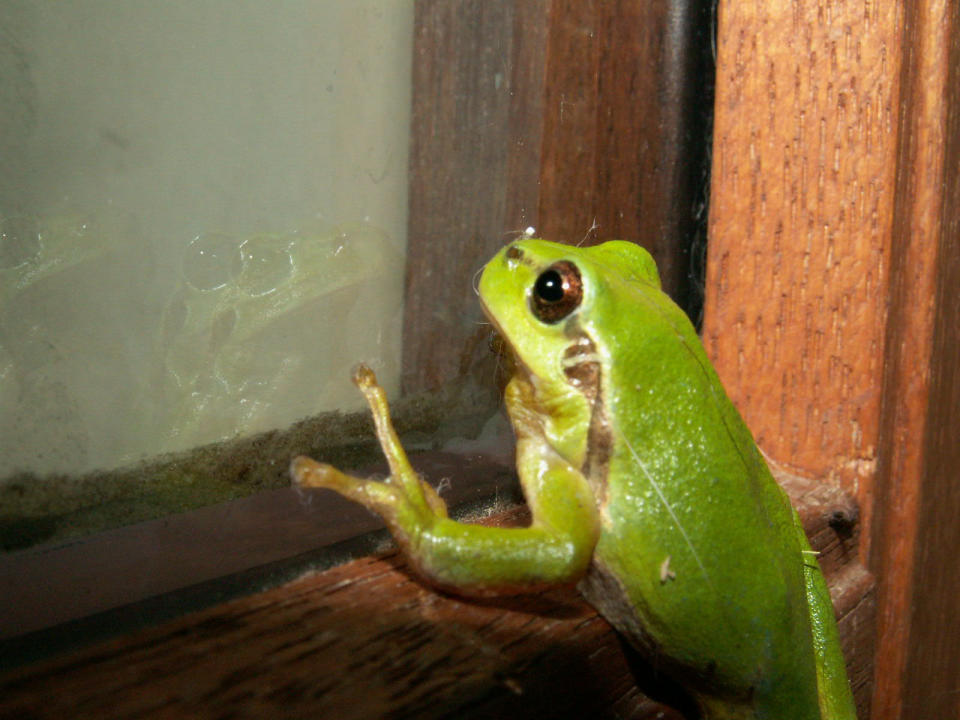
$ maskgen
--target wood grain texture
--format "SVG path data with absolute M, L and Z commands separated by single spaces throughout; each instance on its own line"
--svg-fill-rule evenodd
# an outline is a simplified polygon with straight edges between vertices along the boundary
M 480 0 L 422 0 L 416 3 L 411 127 L 409 207 L 402 383 L 405 392 L 435 390 L 461 376 L 483 354 L 490 327 L 480 324 L 482 316 L 469 284 L 483 262 L 526 225 L 510 224 L 505 216 L 508 199 L 524 212 L 535 204 L 536 183 L 530 180 L 539 152 L 539 105 L 543 48 L 545 2 L 517 3 L 491 3 Z M 529 33 L 518 32 L 518 25 L 530 29 Z M 520 156 L 511 155 L 519 147 Z
M 705 204 L 707 160 L 706 145 L 712 99 L 710 40 L 712 4 L 703 0 L 617 0 L 610 2 L 555 1 L 552 6 L 556 24 L 548 43 L 544 139 L 539 217 L 544 236 L 564 242 L 590 244 L 615 237 L 637 241 L 653 253 L 666 291 L 689 312 L 694 291 L 688 247 Z
M 618 0 L 614 2 L 561 0 L 493 3 L 464 0 L 423 0 L 417 3 L 411 136 L 407 282 L 405 306 L 403 385 L 405 391 L 434 390 L 462 377 L 472 367 L 488 378 L 493 360 L 484 355 L 487 329 L 469 287 L 470 278 L 503 244 L 532 225 L 540 236 L 566 243 L 591 243 L 615 237 L 637 241 L 654 252 L 667 291 L 686 308 L 693 302 L 688 247 L 704 205 L 706 128 L 710 108 L 708 59 L 710 10 L 709 0 Z
M 721 3 L 704 342 L 737 406 L 767 454 L 798 472 L 837 481 L 862 498 L 868 494 L 876 460 L 891 228 L 893 214 L 900 42 L 899 13 L 897 3 L 806 2 L 779 0 L 765 3 Z
M 960 10 L 955 2 L 919 2 L 906 4 L 896 208 L 890 264 L 890 306 L 881 436 L 883 452 L 877 476 L 870 562 L 882 579 L 879 598 L 876 717 L 957 717 L 960 712 L 960 628 L 955 620 L 960 594 L 960 576 L 956 571 L 956 556 L 960 546 L 960 483 L 956 482 L 960 459 L 960 300 L 960 87 Z
M 636 666 L 611 628 L 570 589 L 498 602 L 469 602 L 437 594 L 413 580 L 400 559 L 389 556 L 366 558 L 69 656 L 16 670 L 0 677 L 0 718 L 247 718 L 388 717 L 403 718 L 566 717 L 571 716 L 679 720 L 679 714 L 646 698 L 636 686 Z M 855 505 L 838 491 L 797 478 L 784 480 L 795 500 L 815 548 L 820 549 L 840 619 L 845 649 L 856 656 L 864 627 L 872 627 L 870 581 L 856 562 Z M 829 524 L 841 515 L 855 521 L 839 533 Z M 850 670 L 861 696 L 865 680 L 854 661 Z M 525 520 L 521 511 L 501 520 L 514 524 Z
M 874 718 L 957 717 L 960 712 L 960 626 L 953 622 L 960 585 L 955 558 L 960 545 L 960 494 L 956 477 L 960 451 L 958 302 L 960 239 L 960 21 L 957 3 L 932 0 L 900 3 L 788 2 L 724 5 L 720 25 L 716 125 L 705 341 L 727 386 L 765 451 L 798 472 L 842 485 L 859 497 L 866 528 L 860 553 L 879 580 Z

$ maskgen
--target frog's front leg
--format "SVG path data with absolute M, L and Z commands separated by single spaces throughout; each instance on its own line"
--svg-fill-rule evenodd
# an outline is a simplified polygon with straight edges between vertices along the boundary
M 330 488 L 380 514 L 417 571 L 433 584 L 462 594 L 485 595 L 522 591 L 543 585 L 577 581 L 586 571 L 600 530 L 595 500 L 584 476 L 544 443 L 523 435 L 518 440 L 518 470 L 533 516 L 529 528 L 494 528 L 457 522 L 448 518 L 445 503 L 412 469 L 390 421 L 385 395 L 371 370 L 361 364 L 352 379 L 366 397 L 374 418 L 377 434 L 391 469 L 386 481 L 356 478 L 302 456 L 294 459 L 291 470 L 295 483 L 301 486 Z

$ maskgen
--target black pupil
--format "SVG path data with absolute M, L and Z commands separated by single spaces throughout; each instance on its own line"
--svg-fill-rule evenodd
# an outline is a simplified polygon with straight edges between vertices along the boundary
M 535 290 L 539 298 L 546 302 L 551 303 L 557 302 L 563 299 L 564 295 L 564 284 L 561 276 L 556 270 L 547 270 L 539 276 L 536 283 Z

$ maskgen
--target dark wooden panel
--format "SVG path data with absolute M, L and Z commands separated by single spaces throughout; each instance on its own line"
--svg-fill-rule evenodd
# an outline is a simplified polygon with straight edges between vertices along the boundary
M 478 357 L 483 359 L 488 328 L 478 324 L 482 315 L 470 285 L 476 271 L 510 236 L 535 221 L 536 172 L 539 149 L 539 123 L 546 2 L 487 2 L 483 0 L 422 0 L 416 4 L 411 132 L 408 244 L 404 317 L 403 386 L 405 391 L 434 390 L 462 375 Z M 507 203 L 520 217 L 506 218 Z M 492 358 L 485 366 L 492 385 Z
M 901 152 L 898 179 L 898 202 L 891 272 L 898 276 L 892 294 L 887 348 L 892 371 L 887 376 L 883 444 L 888 448 L 878 474 L 874 561 L 884 580 L 878 659 L 878 717 L 960 718 L 960 574 L 957 569 L 960 546 L 960 290 L 960 3 L 941 5 L 908 4 L 904 59 Z
M 596 217 L 595 190 L 603 159 L 598 156 L 597 137 L 600 72 L 600 44 L 597 40 L 601 30 L 601 10 L 604 1 L 555 0 L 547 43 L 547 71 L 544 90 L 543 142 L 538 210 L 538 234 L 550 239 L 571 244 L 593 244 L 608 228 L 593 228 Z M 610 37 L 612 53 L 620 50 Z
M 468 282 L 485 261 L 508 240 L 532 225 L 540 236 L 568 243 L 590 243 L 615 237 L 638 241 L 655 253 L 667 291 L 696 317 L 689 246 L 702 218 L 712 78 L 709 65 L 710 3 L 706 0 L 620 0 L 613 2 L 560 0 L 500 3 L 435 0 L 417 3 L 410 172 L 410 205 L 404 347 L 404 389 L 408 392 L 442 387 L 480 362 L 479 375 L 490 378 L 493 360 L 484 356 L 486 331 Z
M 288 487 L 116 529 L 69 542 L 52 543 L 21 551 L 0 554 L 0 668 L 7 658 L 4 640 L 186 587 L 315 552 L 383 527 L 378 516 L 330 491 Z M 521 497 L 514 469 L 484 455 L 422 452 L 411 454 L 411 463 L 435 486 L 444 478 L 457 478 L 441 491 L 444 498 L 455 514 L 494 504 L 494 498 Z M 357 470 L 360 475 L 388 474 L 386 462 Z
M 555 16 L 548 49 L 542 189 L 540 216 L 544 235 L 564 242 L 589 244 L 611 238 L 631 239 L 645 246 L 655 256 L 666 291 L 696 319 L 700 300 L 696 264 L 689 254 L 692 243 L 704 229 L 709 147 L 709 128 L 713 105 L 712 3 L 695 0 L 620 1 L 587 3 L 569 0 L 554 3 Z
M 702 314 L 704 262 L 715 71 L 713 53 L 716 3 L 710 0 L 656 0 L 642 3 L 620 3 L 631 16 L 628 24 L 615 15 L 608 17 L 609 33 L 624 35 L 621 44 L 634 46 L 632 57 L 619 54 L 605 59 L 605 64 L 613 64 L 611 81 L 601 84 L 606 131 L 602 153 L 610 158 L 637 159 L 620 166 L 620 173 L 611 173 L 610 189 L 601 182 L 597 197 L 608 213 L 606 221 L 613 229 L 612 235 L 639 239 L 657 260 L 664 287 L 696 322 Z M 614 209 L 606 197 L 636 197 L 632 208 Z M 629 104 L 637 108 L 635 117 L 628 117 L 620 110 Z M 655 61 L 658 72 L 650 73 L 650 63 Z M 616 189 L 629 179 L 627 191 Z M 633 136 L 633 148 L 624 141 Z

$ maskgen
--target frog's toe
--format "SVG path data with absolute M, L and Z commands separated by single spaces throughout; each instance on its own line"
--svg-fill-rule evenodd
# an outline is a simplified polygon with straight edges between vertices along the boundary
M 304 456 L 297 456 L 291 461 L 290 468 L 290 474 L 295 485 L 306 487 L 325 487 L 324 479 L 330 466 L 319 463 L 308 457 Z
M 448 511 L 446 503 L 440 496 L 437 490 L 421 479 L 420 483 L 424 498 L 431 511 L 437 516 L 443 518 L 448 517 Z
M 374 371 L 369 366 L 364 363 L 358 363 L 352 370 L 352 380 L 356 386 L 362 390 L 373 388 L 380 388 Z
M 349 496 L 355 493 L 364 481 L 347 475 L 330 465 L 318 462 L 305 456 L 299 456 L 292 461 L 290 471 L 294 484 L 303 487 L 309 487 L 328 488 Z
M 335 491 L 345 497 L 359 503 L 380 514 L 392 514 L 411 505 L 402 488 L 383 481 L 353 477 L 344 473 L 332 466 L 315 461 L 309 457 L 299 456 L 292 461 L 290 471 L 295 485 L 299 487 L 312 488 L 325 488 Z

